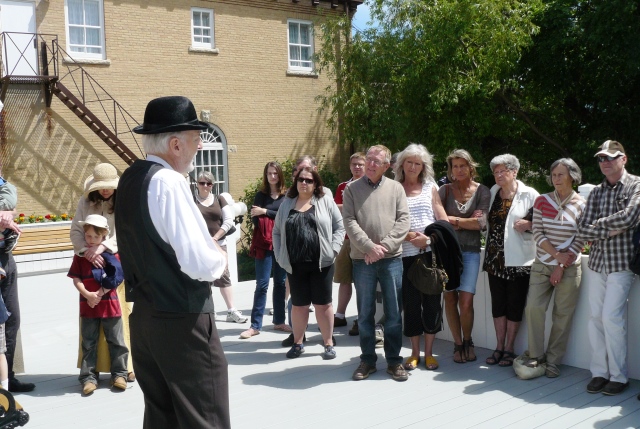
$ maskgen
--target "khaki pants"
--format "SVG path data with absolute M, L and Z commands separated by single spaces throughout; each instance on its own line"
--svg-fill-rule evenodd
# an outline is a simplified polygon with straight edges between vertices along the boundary
M 540 357 L 545 353 L 544 342 L 546 312 L 554 292 L 554 305 L 552 313 L 552 325 L 546 354 L 546 358 L 549 363 L 560 364 L 565 353 L 567 342 L 578 297 L 581 277 L 581 266 L 579 262 L 569 267 L 565 268 L 563 277 L 559 284 L 554 287 L 549 281 L 551 275 L 556 266 L 543 264 L 536 258 L 531 269 L 530 283 L 525 311 L 528 329 L 529 356 L 534 357 Z

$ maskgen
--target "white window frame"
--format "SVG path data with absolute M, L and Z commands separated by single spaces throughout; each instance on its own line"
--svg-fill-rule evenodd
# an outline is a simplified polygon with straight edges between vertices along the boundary
M 202 140 L 202 149 L 198 150 L 194 158 L 194 164 L 195 168 L 192 174 L 192 178 L 196 180 L 199 174 L 204 170 L 209 171 L 213 174 L 215 182 L 211 192 L 218 194 L 229 191 L 229 178 L 227 148 L 227 144 L 226 137 L 220 128 L 213 124 L 209 124 L 209 128 L 201 132 Z M 209 152 L 208 156 L 204 156 L 204 152 Z M 204 163 L 206 157 L 208 162 Z
M 315 53 L 314 42 L 314 29 L 313 22 L 309 21 L 293 19 L 287 19 L 287 46 L 288 66 L 288 70 L 292 71 L 313 72 L 314 68 L 314 63 L 312 58 L 310 61 L 311 62 L 310 66 L 302 66 L 292 65 L 292 61 L 302 61 L 300 60 L 293 60 L 291 57 L 291 46 L 300 47 L 306 46 L 310 48 L 311 53 L 312 57 Z M 300 43 L 292 43 L 290 40 L 290 28 L 291 24 L 306 25 L 310 26 L 310 33 L 309 37 L 310 45 L 304 45 Z
M 68 11 L 68 0 L 65 0 L 64 8 L 65 12 L 65 28 L 67 52 L 72 58 L 89 59 L 95 59 L 104 60 L 106 57 L 105 34 L 104 13 L 104 4 L 103 0 L 97 0 L 99 4 L 100 22 L 100 45 L 101 53 L 78 52 L 73 50 L 70 41 L 70 33 L 69 29 L 70 27 Z M 90 47 L 98 47 L 94 45 L 89 46 L 85 44 L 86 45 L 77 45 L 75 46 Z M 96 28 L 95 26 L 81 25 L 85 28 Z M 73 24 L 74 27 L 79 25 Z M 84 0 L 82 0 L 84 5 Z
M 214 10 L 204 8 L 192 7 L 190 12 L 191 30 L 191 46 L 194 48 L 215 49 L 214 17 Z M 203 42 L 198 42 L 194 39 L 197 37 L 203 37 L 201 36 L 195 36 L 195 27 L 193 16 L 195 12 L 206 13 L 210 15 L 210 26 L 209 26 L 211 42 L 207 43 Z M 198 26 L 198 28 L 208 28 L 203 26 Z

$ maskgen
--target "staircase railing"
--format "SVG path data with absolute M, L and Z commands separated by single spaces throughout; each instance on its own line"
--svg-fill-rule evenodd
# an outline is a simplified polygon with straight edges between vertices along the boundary
M 59 45 L 57 35 L 34 33 L 19 33 L 5 32 L 0 34 L 2 43 L 2 89 L 0 99 L 4 99 L 8 83 L 43 83 L 45 87 L 47 105 L 50 105 L 52 94 L 55 90 L 56 85 L 64 86 L 106 127 L 108 132 L 119 140 L 128 148 L 136 150 L 139 155 L 144 155 L 136 135 L 132 129 L 140 123 L 100 85 L 96 80 Z M 139 156 L 129 151 L 131 155 L 124 161 L 131 162 Z M 36 49 L 35 64 L 33 58 L 31 49 Z M 19 73 L 26 69 L 27 73 Z

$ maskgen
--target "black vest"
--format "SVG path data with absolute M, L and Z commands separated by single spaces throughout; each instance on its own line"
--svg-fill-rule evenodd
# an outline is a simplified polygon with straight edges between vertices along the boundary
M 125 279 L 126 300 L 134 302 L 150 303 L 157 311 L 193 313 L 214 313 L 214 308 L 210 283 L 192 279 L 181 271 L 174 249 L 160 237 L 153 224 L 148 208 L 147 193 L 151 179 L 163 166 L 157 163 L 144 160 L 136 160 L 121 176 L 117 190 L 118 203 L 115 210 L 115 221 L 119 252 Z

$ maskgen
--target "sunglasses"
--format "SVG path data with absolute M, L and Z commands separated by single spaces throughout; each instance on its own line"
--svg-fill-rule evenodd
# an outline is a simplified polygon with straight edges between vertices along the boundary
M 199 185 L 209 187 L 213 185 L 211 182 L 198 182 Z
M 314 179 L 298 178 L 297 181 L 299 183 L 314 184 Z
M 608 161 L 610 162 L 615 160 L 621 157 L 623 155 L 620 155 L 616 156 L 598 156 L 597 159 L 599 163 L 607 162 Z

